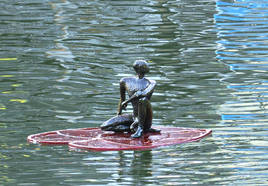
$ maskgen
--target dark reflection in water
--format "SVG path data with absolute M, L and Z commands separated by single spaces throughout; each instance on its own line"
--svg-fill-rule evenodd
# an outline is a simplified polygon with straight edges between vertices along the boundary
M 154 179 L 149 179 L 147 178 L 152 178 L 152 171 L 153 173 L 152 166 L 152 155 L 151 151 L 138 151 L 134 152 L 132 157 L 130 156 L 126 156 L 123 152 L 119 152 L 119 158 L 120 156 L 119 165 L 118 179 L 116 180 L 118 183 L 122 183 L 127 179 L 131 180 L 132 184 L 137 185 L 150 184 L 154 183 Z M 129 163 L 126 162 L 129 161 Z M 123 178 L 126 177 L 125 179 Z
M 0 10 L 0 160 L 0 185 L 105 185 L 189 185 L 193 184 L 208 185 L 267 185 L 267 106 L 267 20 L 267 3 L 263 0 L 219 0 L 215 1 L 205 0 L 167 0 L 103 1 L 99 0 L 89 1 L 57 0 L 49 1 L 39 0 L 23 2 L 1 0 Z M 131 65 L 135 59 L 149 59 L 151 67 L 150 78 L 157 81 L 158 86 L 152 99 L 154 111 L 154 125 L 162 125 L 207 128 L 213 128 L 213 136 L 199 142 L 139 152 L 128 151 L 118 152 L 76 152 L 68 151 L 67 147 L 43 147 L 26 144 L 26 138 L 29 134 L 58 129 L 99 126 L 102 122 L 116 114 L 116 108 L 119 98 L 118 83 L 121 77 L 132 75 Z

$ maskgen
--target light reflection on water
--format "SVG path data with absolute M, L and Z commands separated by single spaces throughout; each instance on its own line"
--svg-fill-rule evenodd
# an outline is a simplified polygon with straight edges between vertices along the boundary
M 100 184 L 123 185 L 186 185 L 196 184 L 211 185 L 244 185 L 248 184 L 263 185 L 268 184 L 267 175 L 267 90 L 267 3 L 263 1 L 196 1 L 188 0 L 172 1 L 71 1 L 34 1 L 22 2 L 5 1 L 0 9 L 0 82 L 0 118 L 0 184 L 9 185 L 93 185 Z M 133 74 L 131 67 L 134 60 L 139 58 L 150 60 L 151 71 L 148 76 L 157 81 L 158 85 L 152 100 L 154 112 L 154 125 L 162 125 L 205 128 L 211 128 L 214 134 L 200 142 L 156 149 L 149 151 L 99 152 L 70 152 L 67 147 L 36 146 L 25 143 L 28 134 L 66 128 L 95 127 L 115 114 L 118 100 L 118 82 L 121 77 Z
M 221 81 L 226 84 L 226 88 L 231 89 L 233 98 L 222 105 L 219 111 L 221 113 L 224 124 L 232 127 L 224 128 L 224 132 L 220 135 L 228 141 L 225 145 L 226 149 L 232 151 L 237 160 L 230 168 L 239 171 L 244 179 L 253 180 L 246 183 L 257 184 L 267 184 L 267 180 L 263 182 L 257 180 L 267 177 L 267 163 L 266 159 L 267 137 L 267 127 L 265 124 L 267 121 L 267 113 L 266 109 L 267 97 L 266 95 L 267 91 L 266 75 L 267 71 L 267 43 L 265 42 L 267 34 L 267 17 L 267 4 L 263 1 L 236 1 L 236 3 L 224 2 L 216 2 L 218 14 L 214 15 L 217 31 L 218 42 L 217 40 L 218 49 L 216 52 L 218 60 L 224 63 L 232 70 L 232 75 L 227 76 Z M 236 148 L 235 141 L 240 144 L 240 148 Z

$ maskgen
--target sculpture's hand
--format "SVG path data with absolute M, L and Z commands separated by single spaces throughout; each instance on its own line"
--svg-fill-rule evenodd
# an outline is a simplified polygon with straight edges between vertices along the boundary
M 141 96 L 142 96 L 142 91 L 138 90 L 140 91 L 135 92 L 134 96 L 138 98 Z
M 128 103 L 128 100 L 123 102 L 119 105 L 119 110 L 117 114 L 117 115 L 121 115 L 122 113 L 123 108 L 125 111 Z

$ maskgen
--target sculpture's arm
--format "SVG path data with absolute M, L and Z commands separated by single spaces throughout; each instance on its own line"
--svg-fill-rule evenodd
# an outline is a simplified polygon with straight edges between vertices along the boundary
M 150 84 L 143 90 L 135 92 L 136 93 L 132 95 L 128 100 L 121 102 L 121 103 L 124 109 L 126 107 L 128 103 L 132 101 L 132 100 L 137 98 L 144 97 L 148 96 L 152 94 L 155 88 L 156 84 L 157 83 L 153 80 L 150 80 Z
M 130 102 L 134 99 L 141 98 L 139 97 L 144 97 L 148 96 L 152 94 L 155 88 L 156 84 L 157 83 L 153 80 L 150 80 L 150 83 L 144 90 L 135 92 L 136 93 L 132 95 L 128 100 L 121 102 L 123 108 L 125 108 L 129 102 Z
M 122 114 L 120 113 L 123 111 L 121 110 L 126 108 L 128 103 L 135 99 L 142 97 L 144 97 L 148 96 L 152 94 L 155 88 L 156 84 L 157 83 L 153 80 L 150 80 L 150 83 L 144 90 L 135 92 L 136 93 L 132 95 L 129 99 L 125 101 L 125 86 L 126 85 L 122 84 L 123 85 L 122 90 L 124 89 L 123 97 L 122 99 L 121 85 L 121 81 L 120 84 L 120 90 L 121 98 L 119 104 L 118 114 Z M 124 83 L 123 81 L 122 83 Z
M 124 109 L 126 108 L 122 106 L 122 104 L 125 100 L 125 91 L 126 93 L 125 83 L 123 79 L 121 79 L 120 82 L 120 100 L 118 106 L 118 113 L 116 114 L 121 115 L 122 111 L 122 109 Z
M 137 91 L 135 94 L 136 97 L 146 97 L 152 94 L 154 90 L 156 85 L 156 81 L 152 80 L 149 80 L 150 82 L 149 86 L 145 88 L 145 89 L 141 91 Z

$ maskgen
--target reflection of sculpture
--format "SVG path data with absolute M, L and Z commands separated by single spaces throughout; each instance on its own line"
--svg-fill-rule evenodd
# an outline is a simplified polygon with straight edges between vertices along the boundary
M 118 115 L 110 119 L 102 124 L 101 127 L 102 130 L 120 132 L 128 132 L 132 131 L 135 132 L 131 137 L 137 138 L 142 136 L 143 132 L 161 132 L 158 130 L 151 128 L 152 122 L 152 108 L 150 103 L 150 99 L 153 93 L 156 83 L 154 80 L 149 80 L 144 78 L 145 74 L 149 72 L 149 67 L 145 60 L 138 60 L 134 62 L 133 67 L 137 74 L 137 77 L 128 77 L 120 79 L 120 100 L 118 108 Z M 122 110 L 125 110 L 129 102 L 131 102 L 133 107 L 133 114 L 122 114 Z M 127 90 L 129 98 L 128 100 L 125 100 L 125 94 Z

